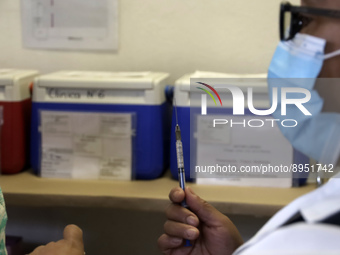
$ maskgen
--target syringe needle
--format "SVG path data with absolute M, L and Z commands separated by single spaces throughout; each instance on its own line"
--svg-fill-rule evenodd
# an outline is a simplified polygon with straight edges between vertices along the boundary
M 176 98 L 174 96 L 174 103 L 175 109 L 176 121 L 177 127 L 178 125 L 178 121 L 177 108 Z

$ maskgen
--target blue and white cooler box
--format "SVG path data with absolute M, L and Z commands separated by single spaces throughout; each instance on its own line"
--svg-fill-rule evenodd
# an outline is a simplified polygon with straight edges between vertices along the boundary
M 159 177 L 167 167 L 167 143 L 169 127 L 169 112 L 167 108 L 164 91 L 168 74 L 147 72 L 129 73 L 92 72 L 64 71 L 41 76 L 35 79 L 33 95 L 31 138 L 31 162 L 35 173 L 48 178 L 105 179 L 125 180 L 138 179 L 153 179 Z
M 303 185 L 306 181 L 307 173 L 292 173 L 287 179 L 279 175 L 265 178 L 262 174 L 254 175 L 244 174 L 244 178 L 238 174 L 235 178 L 230 174 L 226 179 L 227 173 L 223 173 L 219 176 L 214 174 L 214 178 L 202 178 L 207 177 L 206 173 L 200 175 L 196 172 L 208 170 L 203 166 L 220 166 L 235 165 L 239 166 L 266 165 L 279 165 L 283 163 L 287 165 L 296 164 L 300 165 L 309 164 L 309 158 L 293 149 L 289 143 L 281 133 L 278 127 L 265 129 L 235 128 L 221 125 L 217 128 L 212 127 L 213 119 L 227 119 L 231 117 L 236 121 L 242 122 L 255 117 L 248 108 L 246 99 L 244 116 L 233 116 L 233 98 L 227 90 L 218 92 L 223 102 L 223 107 L 219 104 L 219 100 L 215 97 L 218 105 L 216 106 L 211 98 L 207 95 L 208 116 L 201 116 L 201 97 L 204 92 L 195 87 L 202 87 L 197 81 L 205 82 L 217 78 L 226 80 L 242 90 L 247 100 L 247 89 L 252 87 L 254 96 L 253 104 L 256 109 L 270 109 L 266 74 L 250 75 L 240 75 L 205 72 L 198 71 L 192 74 L 185 75 L 176 82 L 174 93 L 176 99 L 178 115 L 178 121 L 182 131 L 182 136 L 184 159 L 187 180 L 194 181 L 190 176 L 190 172 L 196 174 L 198 184 L 205 184 L 243 186 L 288 187 Z M 177 167 L 174 130 L 176 123 L 175 115 L 173 111 L 172 125 L 170 166 L 173 177 L 177 178 L 178 172 Z M 272 118 L 271 116 L 256 116 L 255 119 Z M 190 88 L 190 80 L 195 83 Z

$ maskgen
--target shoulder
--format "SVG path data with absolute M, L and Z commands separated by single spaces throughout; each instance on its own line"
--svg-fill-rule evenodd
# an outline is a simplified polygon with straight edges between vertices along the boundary
M 264 255 L 269 254 L 283 254 L 287 255 L 292 254 L 309 254 L 340 254 L 340 179 L 335 178 L 322 187 L 304 196 L 297 199 L 281 210 L 273 217 L 266 224 L 254 237 L 238 249 L 235 254 L 249 255 L 258 254 Z M 297 222 L 293 223 L 296 215 L 300 215 L 302 219 Z
M 263 238 L 241 253 L 243 255 L 250 255 L 259 254 L 263 255 L 270 254 L 286 255 L 295 254 L 293 255 L 306 254 L 310 255 L 317 254 L 323 254 L 328 255 L 335 254 L 339 254 L 340 248 L 340 227 L 335 225 L 325 224 L 317 223 L 319 224 L 313 224 L 301 222 L 279 228 Z

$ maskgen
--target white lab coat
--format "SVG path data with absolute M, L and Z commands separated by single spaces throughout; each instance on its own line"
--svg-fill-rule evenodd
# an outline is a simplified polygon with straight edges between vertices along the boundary
M 340 211 L 340 174 L 338 174 L 326 184 L 318 189 L 297 199 L 281 210 L 269 220 L 259 232 L 255 236 L 236 251 L 233 255 L 266 255 L 270 254 L 281 255 L 303 255 L 340 255 L 340 226 L 321 223 L 319 223 Z M 282 226 L 291 219 L 291 218 L 299 212 L 305 221 L 294 223 L 286 226 Z

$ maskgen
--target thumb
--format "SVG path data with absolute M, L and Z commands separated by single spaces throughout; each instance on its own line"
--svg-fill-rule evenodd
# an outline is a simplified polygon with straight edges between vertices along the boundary
M 71 242 L 73 247 L 77 249 L 81 249 L 82 251 L 84 250 L 83 237 L 83 232 L 78 226 L 74 225 L 70 225 L 66 226 L 63 233 L 64 239 Z
M 207 202 L 196 195 L 190 187 L 187 187 L 185 191 L 186 195 L 186 201 L 191 211 L 197 215 L 201 222 L 205 223 L 208 226 L 215 227 L 219 227 L 224 220 L 225 216 L 214 207 Z

